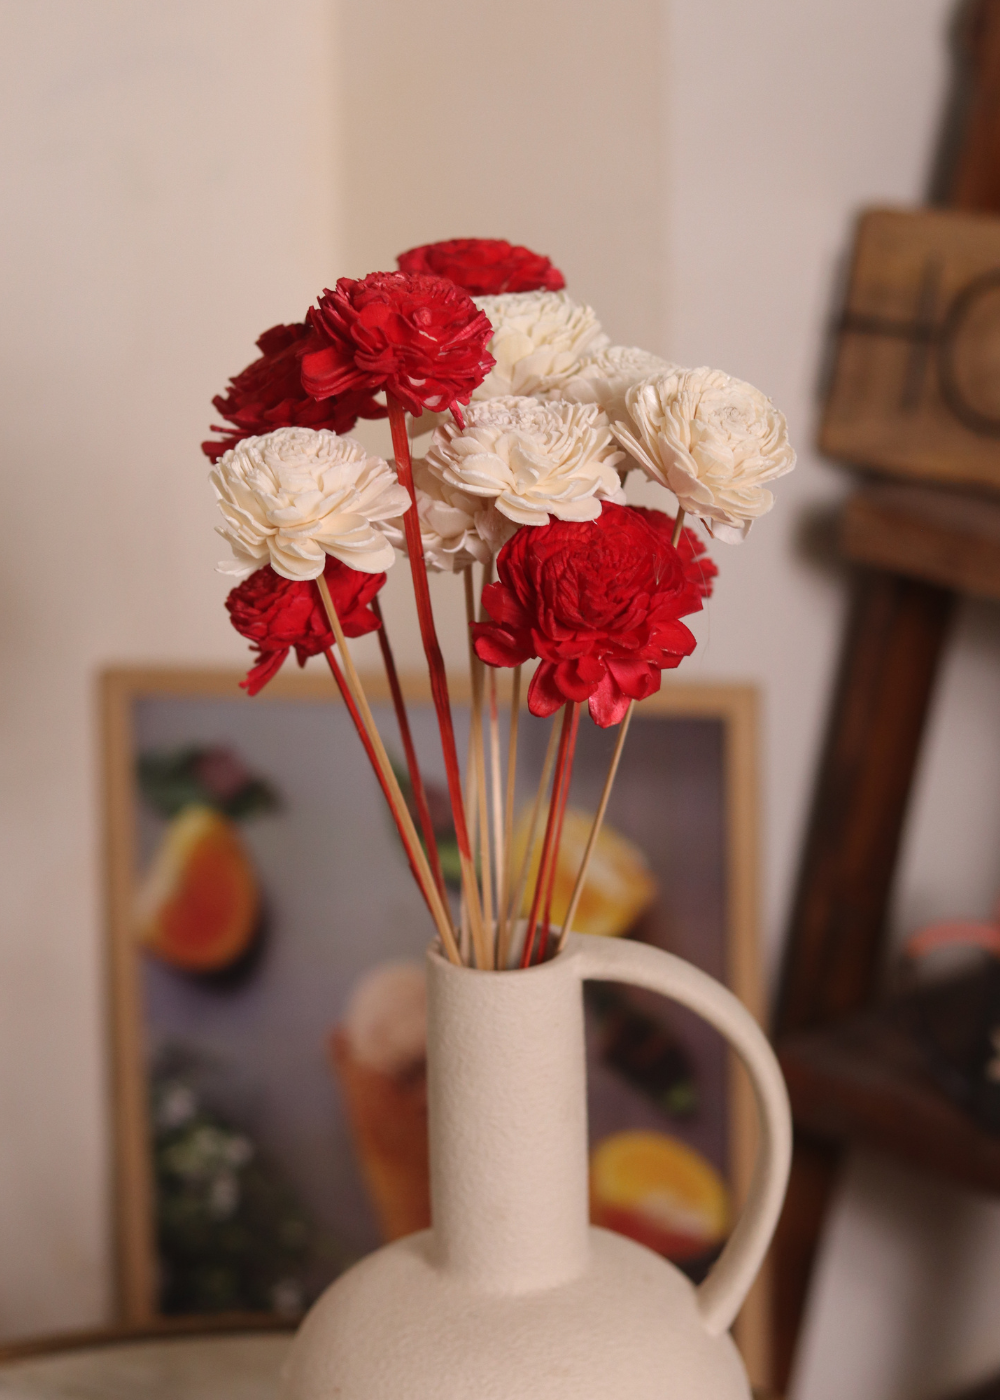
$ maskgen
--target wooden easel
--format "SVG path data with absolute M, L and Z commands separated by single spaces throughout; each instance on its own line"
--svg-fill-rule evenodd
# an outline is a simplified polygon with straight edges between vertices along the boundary
M 986 1135 L 929 1084 L 904 1041 L 872 1004 L 876 992 L 888 903 L 911 786 L 931 697 L 958 596 L 975 595 L 1000 601 L 1000 510 L 958 494 L 899 485 L 863 489 L 849 501 L 841 526 L 841 551 L 864 568 L 859 571 L 786 947 L 775 1033 L 795 1115 L 795 1149 L 789 1193 L 774 1248 L 774 1375 L 779 1391 L 787 1384 L 820 1234 L 846 1151 L 853 1144 L 871 1145 L 952 1181 L 1000 1194 L 1000 1139 Z M 962 14 L 967 99 L 952 149 L 950 182 L 944 203 L 955 209 L 1000 213 L 1000 0 L 979 0 Z M 965 1400 L 1000 1399 L 1000 1380 L 977 1390 Z

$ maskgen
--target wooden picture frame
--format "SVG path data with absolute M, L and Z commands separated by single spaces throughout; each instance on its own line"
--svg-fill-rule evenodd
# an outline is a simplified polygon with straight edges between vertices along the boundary
M 1000 219 L 996 215 L 945 209 L 875 209 L 865 210 L 858 223 L 844 307 L 838 323 L 830 384 L 819 434 L 820 451 L 834 459 L 911 482 L 997 493 L 1000 489 L 1000 399 L 997 392 L 997 364 L 1000 357 Z
M 173 702 L 216 702 L 241 708 L 224 713 L 239 716 L 246 705 L 271 714 L 279 706 L 344 707 L 331 679 L 318 672 L 292 673 L 290 666 L 251 702 L 239 688 L 239 671 L 173 668 L 114 668 L 101 675 L 111 1065 L 114 1105 L 115 1218 L 119 1319 L 130 1327 L 153 1326 L 162 1315 L 157 1302 L 157 1262 L 154 1232 L 154 1185 L 150 1145 L 150 1100 L 146 1069 L 146 1026 L 134 910 L 139 866 L 138 804 L 136 780 L 137 722 L 145 713 L 168 713 Z M 708 721 L 718 737 L 722 794 L 719 811 L 724 847 L 724 974 L 726 982 L 759 1019 L 763 1005 L 757 934 L 757 697 L 752 686 L 722 684 L 687 684 L 667 679 L 660 692 L 639 706 L 628 746 L 638 747 L 643 720 Z M 747 1193 L 756 1150 L 755 1110 L 749 1084 L 731 1056 L 727 1114 L 728 1178 L 737 1209 Z M 737 1337 L 755 1383 L 766 1383 L 768 1331 L 767 1287 L 761 1283 L 753 1292 L 737 1325 Z M 408 705 L 431 708 L 427 676 L 402 678 Z M 390 696 L 383 676 L 365 676 L 365 687 L 373 706 L 388 703 Z M 468 682 L 457 676 L 450 681 L 455 706 L 468 703 Z

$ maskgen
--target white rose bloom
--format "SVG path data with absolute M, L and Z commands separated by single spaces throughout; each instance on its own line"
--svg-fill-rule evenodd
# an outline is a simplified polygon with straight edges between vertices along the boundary
M 702 518 L 715 538 L 738 544 L 747 534 L 754 519 L 770 511 L 774 498 L 762 484 L 793 470 L 796 456 L 789 443 L 785 418 L 761 391 L 722 372 L 705 367 L 691 370 L 677 369 L 651 377 L 635 385 L 625 396 L 629 420 L 613 426 L 618 441 L 652 479 L 669 488 L 687 513 Z
M 358 441 L 327 431 L 288 426 L 262 436 L 246 438 L 222 456 L 210 476 L 226 523 L 217 530 L 230 545 L 236 558 L 220 563 L 220 571 L 242 579 L 267 563 L 280 575 L 291 580 L 310 580 L 322 574 L 327 553 L 360 572 L 385 571 L 395 561 L 392 546 L 375 523 L 398 515 L 408 504 L 408 495 L 384 459 L 371 455 Z
M 634 347 L 610 346 L 582 360 L 577 372 L 559 388 L 558 397 L 577 403 L 595 403 L 605 412 L 613 423 L 626 417 L 625 398 L 627 391 L 640 381 L 654 375 L 677 369 L 675 365 L 647 351 Z
M 424 557 L 428 569 L 440 572 L 460 571 L 474 562 L 487 563 L 517 527 L 498 513 L 490 502 L 461 490 L 443 479 L 429 467 L 425 459 L 417 459 L 412 463 Z M 401 516 L 385 523 L 383 528 L 388 539 L 405 554 L 407 550 L 403 521 Z
M 498 512 L 517 525 L 545 525 L 550 515 L 563 520 L 591 520 L 600 516 L 602 499 L 621 502 L 625 499 L 615 466 L 625 455 L 616 449 L 608 419 L 596 405 L 579 405 L 556 401 L 543 403 L 531 398 L 506 396 L 468 405 L 464 432 L 451 423 L 438 427 L 425 461 L 430 469 L 448 483 L 472 495 L 490 499 Z
M 473 401 L 491 399 L 500 396 L 521 396 L 557 392 L 560 385 L 578 372 L 582 360 L 608 346 L 608 341 L 592 308 L 576 302 L 564 292 L 535 291 L 474 297 L 475 305 L 485 312 L 495 331 L 488 347 L 497 363 L 483 382 L 473 393 Z

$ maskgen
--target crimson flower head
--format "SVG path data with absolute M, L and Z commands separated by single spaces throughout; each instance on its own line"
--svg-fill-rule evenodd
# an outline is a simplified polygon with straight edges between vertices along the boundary
M 274 677 L 294 645 L 300 667 L 310 658 L 334 645 L 334 637 L 315 581 L 287 580 L 267 565 L 257 570 L 230 592 L 225 603 L 235 629 L 250 640 L 259 658 L 240 685 L 253 697 Z M 355 570 L 327 555 L 324 576 L 345 635 L 353 638 L 378 629 L 381 624 L 369 604 L 387 580 L 385 573 L 371 574 Z
M 375 272 L 360 280 L 341 278 L 333 291 L 327 289 L 308 315 L 323 344 L 304 355 L 302 379 L 307 392 L 318 398 L 352 392 L 373 393 L 383 388 L 395 395 L 412 414 L 451 410 L 461 424 L 460 404 L 465 404 L 496 362 L 486 349 L 493 332 L 491 324 L 465 291 L 443 277 L 399 272 Z
M 703 607 L 696 566 L 670 545 L 668 534 L 635 508 L 604 502 L 600 518 L 587 522 L 551 521 L 547 526 L 523 526 L 501 550 L 497 562 L 499 581 L 483 589 L 483 602 L 492 621 L 473 625 L 474 648 L 482 661 L 495 666 L 515 666 L 535 657 L 541 658 L 527 694 L 530 712 L 548 717 L 568 701 L 589 701 L 590 714 L 601 728 L 621 722 L 632 699 L 642 700 L 659 689 L 662 669 L 674 669 L 695 647 L 695 637 L 679 619 Z
M 705 544 L 693 529 L 683 527 L 677 547 L 689 582 L 697 588 L 702 598 L 712 597 L 715 576 L 719 575 L 717 565 L 707 553 Z M 643 507 L 632 507 L 634 511 L 642 516 L 651 527 L 664 534 L 667 541 L 671 541 L 676 518 L 654 509 Z
M 420 246 L 398 255 L 397 262 L 402 272 L 438 275 L 449 279 L 473 296 L 526 292 L 537 290 L 557 291 L 566 287 L 563 275 L 548 258 L 520 245 L 513 245 L 502 239 L 461 238 Z
M 231 380 L 226 394 L 214 397 L 213 406 L 233 427 L 213 426 L 212 431 L 224 433 L 224 438 L 204 442 L 201 448 L 213 463 L 245 437 L 264 435 L 279 427 L 297 426 L 330 430 L 339 434 L 349 432 L 359 418 L 384 418 L 387 409 L 375 401 L 370 392 L 352 392 L 316 401 L 302 386 L 302 358 L 322 342 L 309 323 L 277 324 L 263 333 L 256 343 L 262 355 Z

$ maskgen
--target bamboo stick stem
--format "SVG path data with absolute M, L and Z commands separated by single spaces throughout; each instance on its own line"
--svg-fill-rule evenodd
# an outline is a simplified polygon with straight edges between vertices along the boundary
M 507 775 L 504 820 L 503 851 L 504 855 L 497 943 L 497 967 L 502 970 L 506 967 L 509 950 L 511 915 L 510 901 L 512 890 L 513 860 L 513 831 L 521 672 L 521 667 L 517 666 L 513 669 L 507 763 Z
M 510 916 L 512 924 L 518 919 L 523 903 L 531 866 L 532 857 L 544 795 L 547 789 L 555 759 L 559 734 L 559 725 L 552 724 L 541 773 L 533 804 L 527 837 L 527 842 L 518 876 L 514 899 L 511 905 Z
M 565 702 L 563 709 L 563 720 L 560 728 L 559 745 L 539 866 L 529 915 L 521 961 L 522 968 L 531 965 L 536 930 L 538 926 L 541 901 L 551 855 L 569 739 L 577 707 L 576 702 Z
M 483 917 L 482 937 L 477 939 L 474 924 L 472 930 L 477 964 L 482 969 L 493 965 L 491 931 L 493 915 L 492 881 L 485 769 L 483 754 L 483 667 L 474 650 L 471 627 L 475 617 L 472 565 L 463 570 L 472 699 L 470 718 L 470 754 L 476 794 L 476 820 L 478 825 L 480 860 L 479 864 Z
M 373 718 L 324 577 L 320 574 L 316 582 L 341 655 L 347 685 L 369 738 L 382 774 L 392 796 L 390 803 L 395 818 L 406 833 L 418 872 L 418 880 L 422 885 L 445 951 L 450 960 L 457 963 L 460 959 L 450 916 L 436 886 L 414 825 Z
M 678 511 L 673 530 L 671 541 L 672 547 L 676 548 L 680 540 L 685 518 L 685 510 L 678 506 Z
M 377 635 L 403 746 L 416 809 L 430 866 L 442 901 L 447 905 L 447 897 L 437 844 L 425 789 L 411 732 L 404 698 L 378 597 L 373 598 L 371 606 L 380 623 Z
M 635 707 L 635 701 L 631 701 L 620 725 L 615 747 L 596 814 L 590 832 L 563 925 L 556 951 L 560 951 L 565 945 L 581 898 L 593 852 L 601 829 L 624 745 Z
M 470 924 L 474 937 L 483 938 L 482 913 L 468 834 L 445 668 L 436 632 L 430 599 L 405 417 L 405 408 L 393 393 L 387 390 L 387 404 L 398 478 L 409 494 L 411 506 L 404 514 L 404 527 L 420 627 L 439 727 L 462 875 L 462 885 L 468 905 Z
M 571 780 L 580 716 L 580 707 L 578 703 L 574 708 L 573 720 L 568 742 L 558 802 L 557 822 L 544 895 L 544 908 L 540 946 L 543 954 L 547 947 L 551 921 L 551 909 L 555 879 L 561 845 L 563 827 Z
M 389 806 L 408 857 L 412 873 L 420 886 L 421 892 L 430 907 L 426 892 L 418 875 L 404 830 L 397 816 L 391 792 L 378 762 L 375 750 L 341 669 L 330 648 L 325 648 L 324 654 L 349 714 L 353 722 L 384 796 Z

